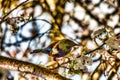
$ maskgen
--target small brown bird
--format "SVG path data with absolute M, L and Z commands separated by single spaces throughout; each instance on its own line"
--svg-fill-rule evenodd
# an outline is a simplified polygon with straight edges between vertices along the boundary
M 59 41 L 57 41 L 51 44 L 46 48 L 42 49 L 39 49 L 33 50 L 32 54 L 33 53 L 37 53 L 41 52 L 49 54 L 49 55 L 55 57 L 53 58 L 63 57 L 68 54 L 71 50 L 72 47 L 77 45 L 79 45 L 74 42 L 68 39 L 63 39 Z

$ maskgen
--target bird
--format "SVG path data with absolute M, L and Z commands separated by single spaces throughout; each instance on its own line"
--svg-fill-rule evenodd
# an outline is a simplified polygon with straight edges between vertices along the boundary
M 69 39 L 63 39 L 52 43 L 47 47 L 43 49 L 36 49 L 31 52 L 34 53 L 38 53 L 42 52 L 43 53 L 47 53 L 49 55 L 54 57 L 55 58 L 63 57 L 69 53 L 70 53 L 72 47 L 77 45 L 79 44 L 77 44 L 73 41 Z

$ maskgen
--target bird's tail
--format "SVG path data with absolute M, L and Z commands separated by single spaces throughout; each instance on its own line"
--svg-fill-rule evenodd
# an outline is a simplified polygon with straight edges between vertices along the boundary
M 48 54 L 51 50 L 51 49 L 44 48 L 46 49 L 36 49 L 31 52 L 31 54 L 36 53 L 44 53 Z

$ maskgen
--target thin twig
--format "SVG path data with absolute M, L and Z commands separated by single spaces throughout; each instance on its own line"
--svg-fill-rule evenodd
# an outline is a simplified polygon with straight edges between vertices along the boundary
M 3 49 L 3 44 L 4 42 L 7 29 L 7 27 L 5 27 L 5 30 L 2 36 L 1 35 L 0 46 L 0 51 L 4 50 Z
M 33 38 L 32 38 L 29 40 L 27 41 L 29 41 L 27 47 L 27 49 L 25 51 L 23 56 L 25 56 L 27 52 L 30 47 L 31 41 L 36 38 L 39 37 L 40 38 L 49 32 L 51 30 L 48 30 L 42 34 L 40 35 L 42 36 L 37 36 Z
M 102 63 L 101 60 L 99 64 L 91 74 L 91 78 L 92 78 L 94 74 L 101 64 Z
M 5 45 L 9 46 L 14 45 L 18 45 L 20 43 L 27 41 L 32 40 L 38 37 L 41 37 L 45 34 L 49 32 L 49 30 L 43 33 L 39 33 L 35 35 L 34 36 L 29 38 L 25 38 L 21 40 L 14 43 L 5 43 Z
M 95 49 L 86 53 L 86 55 L 95 51 L 100 49 L 105 43 L 104 43 Z
M 27 0 L 23 2 L 10 11 L 3 17 L 3 20 L 5 20 L 7 16 L 11 13 L 16 9 L 27 2 L 28 1 L 30 0 Z
M 50 22 L 44 19 L 38 19 L 34 18 L 30 20 L 22 25 L 21 24 L 21 29 L 27 24 L 30 22 L 38 20 L 45 21 L 45 22 L 50 24 L 51 26 L 52 24 Z

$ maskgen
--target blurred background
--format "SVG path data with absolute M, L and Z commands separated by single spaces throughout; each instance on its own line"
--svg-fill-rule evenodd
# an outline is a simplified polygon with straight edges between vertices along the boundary
M 99 41 L 100 40 L 94 41 L 94 40 L 91 36 L 92 33 L 98 30 L 99 31 L 92 35 L 94 37 L 102 33 L 103 35 L 104 31 L 105 30 L 101 28 L 106 27 L 112 29 L 116 36 L 120 33 L 120 1 L 118 0 L 0 0 L 0 50 L 0 55 L 21 60 L 30 62 L 36 64 L 46 66 L 51 62 L 52 62 L 50 57 L 48 54 L 40 53 L 35 53 L 31 54 L 30 52 L 31 52 L 36 49 L 43 49 L 50 45 L 53 42 L 63 39 L 69 39 L 80 45 L 79 48 L 75 49 L 72 54 L 82 54 L 93 50 L 100 46 L 103 42 Z M 92 60 L 91 65 L 87 65 L 83 67 L 88 69 L 86 70 L 88 71 L 81 71 L 85 69 L 83 69 L 77 72 L 76 71 L 76 70 L 71 71 L 68 69 L 64 67 L 58 67 L 58 68 L 54 70 L 66 77 L 70 78 L 73 80 L 92 80 L 90 79 L 97 80 L 107 80 L 109 79 L 114 80 L 118 80 L 118 77 L 120 77 L 119 73 L 119 69 L 114 73 L 109 73 L 110 71 L 109 72 L 108 70 L 109 76 L 106 75 L 107 73 L 107 68 L 103 69 L 99 68 L 97 73 L 95 73 L 95 70 L 100 66 L 106 66 L 110 64 L 101 64 L 101 53 L 103 53 L 103 48 L 101 52 L 100 51 L 94 52 L 94 58 L 90 55 L 85 54 L 85 57 L 88 58 L 88 62 Z M 45 79 L 30 74 L 22 73 L 15 71 L 1 70 L 0 72 L 0 76 L 2 80 L 43 80 Z M 79 64 L 79 66 L 83 66 L 85 64 Z M 111 74 L 115 74 L 112 77 Z

